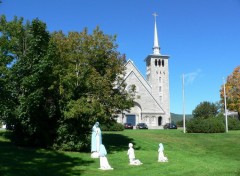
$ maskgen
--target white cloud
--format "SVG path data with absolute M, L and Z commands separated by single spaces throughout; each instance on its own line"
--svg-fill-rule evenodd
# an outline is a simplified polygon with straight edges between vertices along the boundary
M 186 85 L 192 84 L 200 75 L 202 72 L 202 70 L 201 69 L 197 69 L 196 71 L 184 74 L 184 81 Z

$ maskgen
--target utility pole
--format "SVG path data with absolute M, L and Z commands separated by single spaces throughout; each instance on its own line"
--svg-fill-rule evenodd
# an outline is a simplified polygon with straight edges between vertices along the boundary
M 182 82 L 182 90 L 183 104 L 183 132 L 186 133 L 185 120 L 185 101 L 184 88 L 184 75 L 183 73 Z
M 228 125 L 227 112 L 226 98 L 225 82 L 225 80 L 223 77 L 224 91 L 224 99 L 225 113 L 225 126 L 226 134 L 228 131 Z

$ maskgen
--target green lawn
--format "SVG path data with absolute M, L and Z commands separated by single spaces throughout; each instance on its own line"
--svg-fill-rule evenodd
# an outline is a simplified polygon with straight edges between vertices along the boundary
M 22 148 L 13 146 L 6 137 L 6 132 L 0 130 L 0 176 L 74 176 L 83 175 L 90 176 L 95 175 L 134 176 L 151 176 L 164 175 L 169 176 L 173 175 L 186 176 L 229 176 L 240 175 L 240 131 L 230 131 L 229 133 L 217 134 L 183 134 L 182 130 L 126 130 L 122 132 L 103 132 L 103 142 L 108 152 L 108 161 L 115 170 L 109 171 L 105 171 L 99 170 L 99 159 L 90 159 L 90 153 L 66 152 L 61 152 L 39 149 Z M 136 159 L 137 157 L 144 164 L 140 166 L 129 166 L 127 153 L 129 141 L 134 144 Z M 165 154 L 170 159 L 168 163 L 157 163 L 158 151 L 158 145 L 161 141 L 164 144 Z

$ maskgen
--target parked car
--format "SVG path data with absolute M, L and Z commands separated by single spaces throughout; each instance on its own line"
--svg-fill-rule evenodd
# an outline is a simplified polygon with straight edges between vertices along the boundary
M 173 123 L 166 123 L 163 128 L 166 129 L 177 129 L 177 125 Z
M 148 127 L 146 123 L 139 123 L 136 125 L 136 129 L 148 129 Z
M 124 123 L 124 128 L 127 129 L 133 129 L 133 125 L 130 123 Z

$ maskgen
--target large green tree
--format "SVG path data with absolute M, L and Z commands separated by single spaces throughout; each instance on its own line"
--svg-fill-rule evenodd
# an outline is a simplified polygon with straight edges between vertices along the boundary
M 12 91 L 12 88 L 10 87 L 10 83 L 9 79 L 10 75 L 10 68 L 12 64 L 16 61 L 17 57 L 21 52 L 21 50 L 19 46 L 20 45 L 18 37 L 22 32 L 23 28 L 22 24 L 23 20 L 22 18 L 18 19 L 16 16 L 11 22 L 7 22 L 6 17 L 4 16 L 0 16 L 0 98 L 0 117 L 2 121 L 8 124 L 10 124 L 14 116 L 14 109 L 16 105 L 17 100 Z
M 24 19 L 15 17 L 12 21 L 8 22 L 4 16 L 1 16 L 0 23 L 0 57 L 1 61 L 0 66 L 0 87 L 1 93 L 0 108 L 0 117 L 11 127 L 13 127 L 13 141 L 21 145 L 50 146 L 64 150 L 81 150 L 89 146 L 89 138 L 92 125 L 97 121 L 101 123 L 108 123 L 111 119 L 113 114 L 129 108 L 133 105 L 133 96 L 126 91 L 122 80 L 124 73 L 125 56 L 120 54 L 117 50 L 116 37 L 105 34 L 97 27 L 90 35 L 86 28 L 81 32 L 69 32 L 67 35 L 62 32 L 55 32 L 51 35 L 46 29 L 46 24 L 37 19 L 24 23 Z
M 194 118 L 199 118 L 206 119 L 211 117 L 215 117 L 218 113 L 219 108 L 218 107 L 215 103 L 207 102 L 209 101 L 205 101 L 203 102 L 202 102 L 198 105 L 197 106 L 193 111 L 192 113 Z
M 1 19 L 2 28 L 1 33 L 1 40 L 5 44 L 3 49 L 1 45 L 1 57 L 5 60 L 9 58 L 5 66 L 8 72 L 3 79 L 6 81 L 4 85 L 6 98 L 2 103 L 4 108 L 2 112 L 5 118 L 5 122 L 9 125 L 14 126 L 13 131 L 13 141 L 21 145 L 51 146 L 56 135 L 57 119 L 60 115 L 60 110 L 58 105 L 59 101 L 58 91 L 58 86 L 55 85 L 57 78 L 53 73 L 53 69 L 57 58 L 54 45 L 50 43 L 50 34 L 46 30 L 46 25 L 38 19 L 23 24 L 23 19 L 16 19 L 8 23 L 3 15 Z
M 112 36 L 106 35 L 97 27 L 92 34 L 88 34 L 87 28 L 80 32 L 69 32 L 67 36 L 60 32 L 53 34 L 53 39 L 57 45 L 61 56 L 61 62 L 64 67 L 61 71 L 61 81 L 60 86 L 62 111 L 64 115 L 60 122 L 60 126 L 58 130 L 58 136 L 55 147 L 67 150 L 77 150 L 88 147 L 89 136 L 92 125 L 97 121 L 101 123 L 107 123 L 111 118 L 114 113 L 123 109 L 127 109 L 133 105 L 132 97 L 125 91 L 125 86 L 122 82 L 122 76 L 124 73 L 125 56 L 117 52 L 117 46 L 115 42 L 117 36 Z
M 227 81 L 225 85 L 226 97 L 227 110 L 234 111 L 238 112 L 238 117 L 240 121 L 240 66 L 238 66 L 233 70 L 232 74 L 227 77 Z M 220 91 L 221 101 L 222 99 L 222 104 L 224 104 L 224 86 L 222 86 Z

